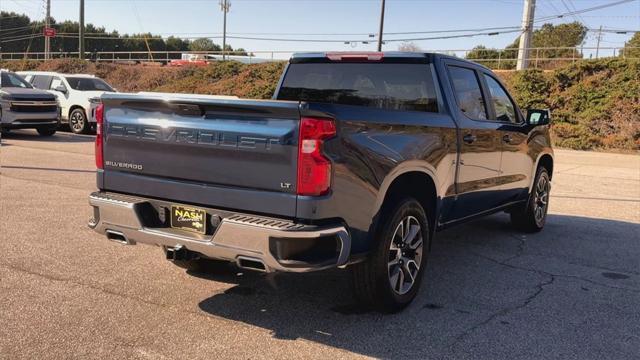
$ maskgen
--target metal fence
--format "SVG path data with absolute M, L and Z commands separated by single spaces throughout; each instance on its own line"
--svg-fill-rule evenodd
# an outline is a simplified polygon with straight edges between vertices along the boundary
M 268 51 L 254 51 L 248 52 L 249 56 L 244 53 L 213 51 L 203 52 L 181 51 L 110 51 L 88 52 L 84 55 L 86 60 L 111 63 L 140 63 L 162 65 L 167 64 L 174 60 L 181 60 L 184 53 L 208 59 L 210 61 L 221 61 L 224 54 L 226 59 L 235 60 L 247 63 L 255 63 L 269 61 L 280 61 L 287 60 L 293 53 L 302 51 Z M 610 58 L 617 57 L 639 59 L 637 55 L 631 57 L 630 51 L 637 53 L 640 48 L 604 47 L 584 47 L 580 48 L 572 47 L 540 47 L 528 49 L 529 66 L 535 68 L 550 68 L 571 62 L 601 58 Z M 427 49 L 426 52 L 432 52 L 448 54 L 480 63 L 495 69 L 514 69 L 518 56 L 518 49 Z M 46 61 L 44 52 L 0 53 L 0 61 L 21 61 L 25 60 Z M 79 52 L 50 52 L 50 58 L 54 59 L 67 58 L 78 58 Z

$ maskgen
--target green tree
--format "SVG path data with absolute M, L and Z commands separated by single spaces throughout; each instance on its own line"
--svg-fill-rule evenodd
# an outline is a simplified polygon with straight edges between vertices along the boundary
M 578 52 L 576 48 L 584 41 L 588 29 L 580 22 L 567 23 L 555 25 L 548 23 L 543 24 L 541 28 L 534 31 L 532 39 L 531 47 L 536 48 L 557 48 L 555 49 L 534 49 L 529 52 L 530 61 L 535 63 L 538 59 L 561 58 L 581 58 L 582 54 Z M 517 49 L 519 46 L 519 36 L 511 45 L 507 46 L 507 49 Z M 538 65 L 543 67 L 550 61 L 537 61 Z
M 88 22 L 85 26 L 85 48 L 89 58 L 98 52 L 127 52 L 131 51 L 146 52 L 150 49 L 154 51 L 220 51 L 221 47 L 208 39 L 199 39 L 192 42 L 175 37 L 163 39 L 159 36 L 150 33 L 138 34 L 120 34 L 116 31 L 109 32 L 103 27 L 98 27 Z M 41 34 L 45 24 L 41 21 L 32 21 L 28 16 L 11 12 L 1 11 L 0 16 L 0 52 L 5 53 L 40 52 L 44 51 L 44 39 Z M 70 21 L 58 22 L 52 18 L 51 23 L 59 35 L 51 39 L 51 51 L 59 52 L 66 56 L 78 51 L 78 38 L 79 26 L 78 22 Z M 128 58 L 128 55 L 116 55 L 106 54 L 102 57 Z M 237 49 L 239 55 L 246 54 L 245 50 Z M 172 54 L 170 58 L 180 58 L 180 54 Z M 227 44 L 227 50 L 232 51 L 232 47 Z
M 166 46 L 167 51 L 188 51 L 190 46 L 190 41 L 186 40 L 172 36 L 170 36 L 165 40 Z
M 582 54 L 577 51 L 577 47 L 583 42 L 587 32 L 587 28 L 582 24 L 578 22 L 554 25 L 549 23 L 543 24 L 541 28 L 534 31 L 532 40 L 531 47 L 536 48 L 556 48 L 554 49 L 532 49 L 529 54 L 530 61 L 537 67 L 547 67 L 554 61 L 548 60 L 537 60 L 541 59 L 568 58 L 581 58 Z M 493 68 L 508 69 L 514 69 L 518 53 L 519 41 L 519 36 L 514 41 L 503 50 L 489 49 L 481 45 L 477 46 L 467 54 L 466 58 L 475 60 L 485 65 Z M 500 63 L 494 60 L 500 58 Z
M 620 56 L 624 57 L 635 58 L 640 58 L 640 32 L 636 32 L 632 38 L 627 42 L 626 41 L 625 46 L 620 52 Z
M 220 51 L 221 47 L 213 42 L 211 39 L 207 38 L 200 38 L 191 42 L 190 46 L 189 44 L 189 49 L 192 51 Z

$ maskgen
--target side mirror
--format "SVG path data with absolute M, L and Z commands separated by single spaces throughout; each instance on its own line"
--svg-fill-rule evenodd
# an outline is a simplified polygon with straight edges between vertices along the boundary
M 65 86 L 63 85 L 59 85 L 53 90 L 63 93 L 67 93 L 67 90 Z
M 541 125 L 546 125 L 550 124 L 550 114 L 549 110 L 543 109 L 545 110 L 535 109 L 527 109 L 527 115 L 526 120 L 527 124 L 536 126 Z

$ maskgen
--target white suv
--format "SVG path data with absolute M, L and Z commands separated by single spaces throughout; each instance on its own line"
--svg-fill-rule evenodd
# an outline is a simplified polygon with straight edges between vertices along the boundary
M 36 88 L 46 90 L 56 95 L 60 104 L 61 110 L 61 123 L 67 122 L 71 131 L 78 134 L 84 133 L 88 133 L 95 124 L 95 119 L 90 114 L 92 102 L 99 101 L 100 96 L 106 92 L 116 92 L 113 88 L 103 80 L 92 75 L 78 74 L 64 74 L 52 72 L 25 71 L 27 72 L 17 72 L 22 76 Z

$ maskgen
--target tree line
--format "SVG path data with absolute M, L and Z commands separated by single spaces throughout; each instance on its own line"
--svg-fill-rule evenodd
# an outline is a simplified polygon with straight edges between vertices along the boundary
M 138 51 L 221 51 L 222 47 L 208 38 L 202 38 L 191 40 L 172 36 L 165 38 L 149 33 L 127 34 L 121 34 L 117 31 L 108 32 L 105 28 L 89 23 L 85 25 L 85 49 L 86 53 L 123 51 L 127 52 Z M 27 15 L 1 11 L 0 16 L 0 52 L 6 53 L 11 52 L 44 52 L 44 42 L 43 31 L 45 27 L 44 21 L 32 21 Z M 78 51 L 78 41 L 79 23 L 71 21 L 58 22 L 52 18 L 51 27 L 55 28 L 58 35 L 51 39 L 51 52 L 69 53 Z M 227 44 L 225 50 L 236 55 L 247 55 L 246 51 L 241 48 L 235 49 Z M 175 58 L 180 58 L 180 54 L 176 54 Z
M 531 44 L 531 48 L 540 48 L 529 50 L 529 58 L 531 65 L 540 68 L 552 68 L 556 66 L 559 59 L 580 59 L 584 57 L 581 48 L 589 29 L 580 22 L 573 22 L 555 25 L 548 23 L 544 24 L 541 28 L 534 30 Z M 496 69 L 515 69 L 518 54 L 519 37 L 516 37 L 513 42 L 503 49 L 489 48 L 479 44 L 466 54 L 465 58 L 479 62 L 488 67 Z M 636 32 L 620 51 L 619 56 L 635 57 L 639 55 L 640 37 Z

